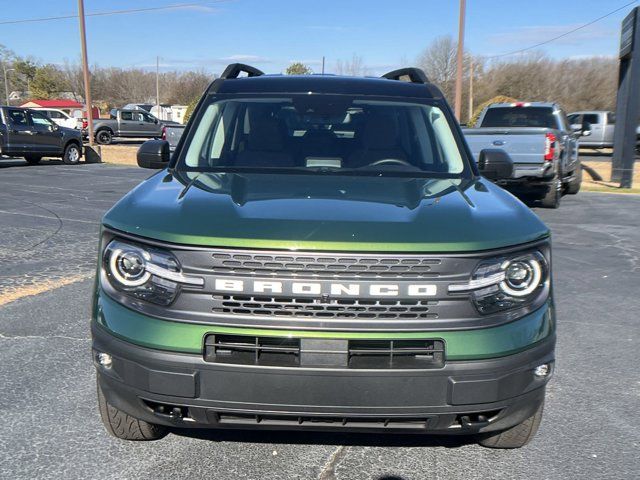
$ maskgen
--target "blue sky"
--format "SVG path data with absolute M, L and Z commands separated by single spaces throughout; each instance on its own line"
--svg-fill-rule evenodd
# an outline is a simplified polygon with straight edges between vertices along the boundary
M 355 54 L 362 56 L 371 73 L 379 73 L 406 63 L 412 64 L 423 49 L 436 37 L 457 32 L 458 0 L 229 0 L 217 3 L 213 1 L 171 10 L 87 18 L 89 58 L 91 63 L 106 66 L 155 68 L 156 55 L 160 56 L 163 70 L 195 68 L 218 74 L 228 62 L 241 61 L 253 64 L 269 72 L 281 72 L 291 61 L 301 60 L 319 72 L 322 55 L 327 57 L 327 71 L 331 71 L 338 59 L 348 60 Z M 468 0 L 466 47 L 475 54 L 491 56 L 525 47 L 546 40 L 594 19 L 626 4 L 629 0 Z M 32 56 L 43 62 L 59 63 L 79 61 L 79 36 L 77 18 L 53 21 L 0 26 L 0 43 L 22 56 Z M 629 7 L 591 26 L 539 49 L 554 58 L 573 58 L 594 55 L 615 55 L 618 48 L 620 22 L 633 6 Z M 77 0 L 1 0 L 2 21 L 72 14 L 76 12 Z M 198 0 L 84 0 L 87 13 L 194 2 Z

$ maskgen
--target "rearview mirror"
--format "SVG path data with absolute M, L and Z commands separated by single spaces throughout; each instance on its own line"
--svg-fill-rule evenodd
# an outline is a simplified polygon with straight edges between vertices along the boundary
M 162 140 L 148 140 L 141 145 L 137 153 L 137 162 L 140 168 L 159 169 L 163 169 L 167 167 L 170 159 L 170 149 L 169 142 Z
M 485 149 L 480 152 L 478 163 L 478 166 L 481 174 L 486 178 L 492 181 L 503 179 L 507 179 L 512 177 L 514 168 L 512 159 L 506 151 L 502 149 Z

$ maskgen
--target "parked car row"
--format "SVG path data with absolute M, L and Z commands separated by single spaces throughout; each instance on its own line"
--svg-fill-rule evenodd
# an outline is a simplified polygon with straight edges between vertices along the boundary
M 67 164 L 74 164 L 79 162 L 83 154 L 82 139 L 81 131 L 75 128 L 70 128 L 57 124 L 43 112 L 24 108 L 2 106 L 0 110 L 0 156 L 23 157 L 31 165 L 39 163 L 43 157 L 59 157 Z

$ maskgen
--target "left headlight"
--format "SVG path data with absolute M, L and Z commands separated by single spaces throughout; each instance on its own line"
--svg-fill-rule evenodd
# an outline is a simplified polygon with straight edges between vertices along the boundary
M 533 250 L 503 257 L 484 260 L 476 267 L 469 282 L 465 284 L 453 284 L 449 286 L 449 293 L 469 293 L 478 311 L 483 314 L 488 314 L 511 309 L 531 304 L 541 296 L 548 288 L 550 273 L 549 263 L 545 255 L 540 250 Z
M 118 240 L 112 240 L 105 248 L 102 259 L 102 272 L 113 288 L 130 296 L 138 299 L 161 305 L 169 305 L 176 297 L 182 284 L 197 286 L 204 286 L 204 278 L 184 275 L 176 258 L 169 252 L 164 251 Z

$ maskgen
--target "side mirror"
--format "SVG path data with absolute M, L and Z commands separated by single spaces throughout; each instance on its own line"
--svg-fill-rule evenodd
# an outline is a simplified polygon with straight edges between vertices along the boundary
M 169 142 L 162 140 L 148 140 L 141 145 L 137 153 L 137 162 L 139 167 L 153 169 L 163 169 L 167 167 L 170 159 L 170 147 Z
M 479 169 L 484 177 L 492 181 L 511 178 L 514 170 L 513 161 L 506 151 L 502 149 L 485 149 L 480 152 L 478 163 Z
M 581 136 L 590 136 L 592 132 L 591 131 L 592 127 L 590 123 L 586 122 L 584 122 L 581 127 L 581 133 L 580 131 Z
M 570 127 L 573 132 L 577 133 L 581 133 L 583 129 L 583 126 L 580 124 L 571 124 L 571 126 Z

